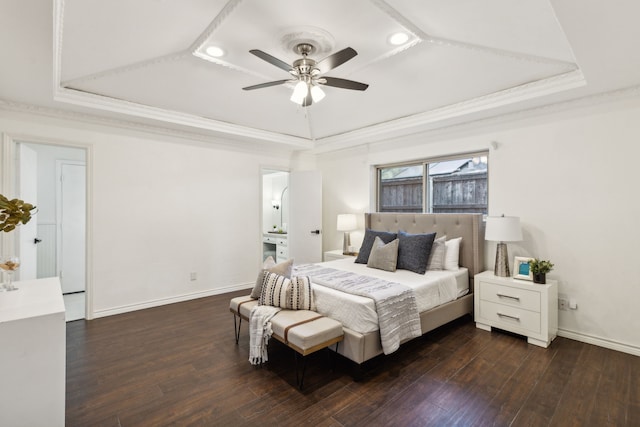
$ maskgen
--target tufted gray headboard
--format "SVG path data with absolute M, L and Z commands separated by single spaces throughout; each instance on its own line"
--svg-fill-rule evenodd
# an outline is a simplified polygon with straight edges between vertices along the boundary
M 411 234 L 436 232 L 438 237 L 446 235 L 448 239 L 462 237 L 460 252 L 459 264 L 469 270 L 471 284 L 473 284 L 473 275 L 484 271 L 484 223 L 482 219 L 482 214 L 444 214 L 382 213 L 365 213 L 365 227 L 378 231 L 389 231 L 396 232 L 401 230 Z

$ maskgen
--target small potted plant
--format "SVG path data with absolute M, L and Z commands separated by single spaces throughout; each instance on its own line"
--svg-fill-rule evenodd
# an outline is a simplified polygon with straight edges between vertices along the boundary
M 530 259 L 529 264 L 530 270 L 532 274 L 534 283 L 542 284 L 546 284 L 546 273 L 552 271 L 554 265 L 551 261 L 547 260 L 542 260 L 535 258 L 531 260 Z

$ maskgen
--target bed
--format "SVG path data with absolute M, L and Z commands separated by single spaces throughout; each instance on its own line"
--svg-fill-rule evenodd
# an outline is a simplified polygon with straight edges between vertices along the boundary
M 426 276 L 398 269 L 395 273 L 373 271 L 369 269 L 371 274 L 380 274 L 383 278 L 401 283 L 413 288 L 419 282 L 427 280 L 438 280 L 439 276 L 453 276 L 455 281 L 449 283 L 446 294 L 456 294 L 446 302 L 442 303 L 436 301 L 428 295 L 418 300 L 420 329 L 423 334 L 460 317 L 473 312 L 473 276 L 484 270 L 484 225 L 481 214 L 419 214 L 397 213 L 365 213 L 365 227 L 375 231 L 397 232 L 401 230 L 411 234 L 430 233 L 437 232 L 436 237 L 447 235 L 447 240 L 462 237 L 459 255 L 460 270 L 456 272 L 427 272 Z M 339 348 L 338 353 L 359 364 L 383 353 L 380 333 L 367 312 L 373 310 L 366 297 L 350 295 L 346 297 L 354 305 L 360 298 L 360 306 L 352 305 L 348 309 L 336 310 L 333 301 L 330 306 L 322 302 L 340 291 L 324 288 L 320 283 L 314 283 L 313 287 L 318 301 L 318 312 L 342 322 L 345 334 L 344 342 Z M 320 264 L 334 269 L 358 272 L 368 268 L 362 264 L 353 265 L 353 259 L 343 259 Z M 351 317 L 347 318 L 345 313 L 351 313 Z M 438 292 L 430 292 L 434 295 Z

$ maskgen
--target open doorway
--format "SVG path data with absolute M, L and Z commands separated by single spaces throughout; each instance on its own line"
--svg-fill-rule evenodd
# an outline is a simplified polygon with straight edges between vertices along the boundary
M 289 183 L 289 172 L 275 169 L 269 169 L 263 168 L 262 171 L 262 235 L 262 262 L 270 256 L 278 263 L 282 262 L 289 258 L 288 245 L 289 201 L 288 185 Z
M 277 263 L 290 259 L 295 259 L 297 263 L 305 263 L 322 262 L 322 239 L 321 235 L 322 217 L 322 177 L 318 171 L 283 171 L 276 168 L 263 168 L 261 170 L 262 203 L 261 207 L 262 261 L 271 255 Z
M 29 266 L 20 270 L 20 280 L 27 280 L 58 276 L 61 282 L 67 322 L 86 318 L 86 214 L 87 210 L 86 197 L 86 150 L 79 148 L 18 141 L 16 145 L 16 156 L 17 186 L 20 197 L 37 206 L 38 210 L 28 227 L 21 227 L 19 231 L 18 252 L 23 266 Z

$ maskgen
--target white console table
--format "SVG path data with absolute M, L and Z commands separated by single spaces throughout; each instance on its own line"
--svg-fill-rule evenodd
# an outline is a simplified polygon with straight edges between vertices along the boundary
M 13 283 L 20 289 L 9 292 L 0 292 L 0 425 L 16 427 L 31 427 L 44 426 L 48 427 L 65 426 L 66 329 L 64 304 L 59 278 L 47 278 Z

